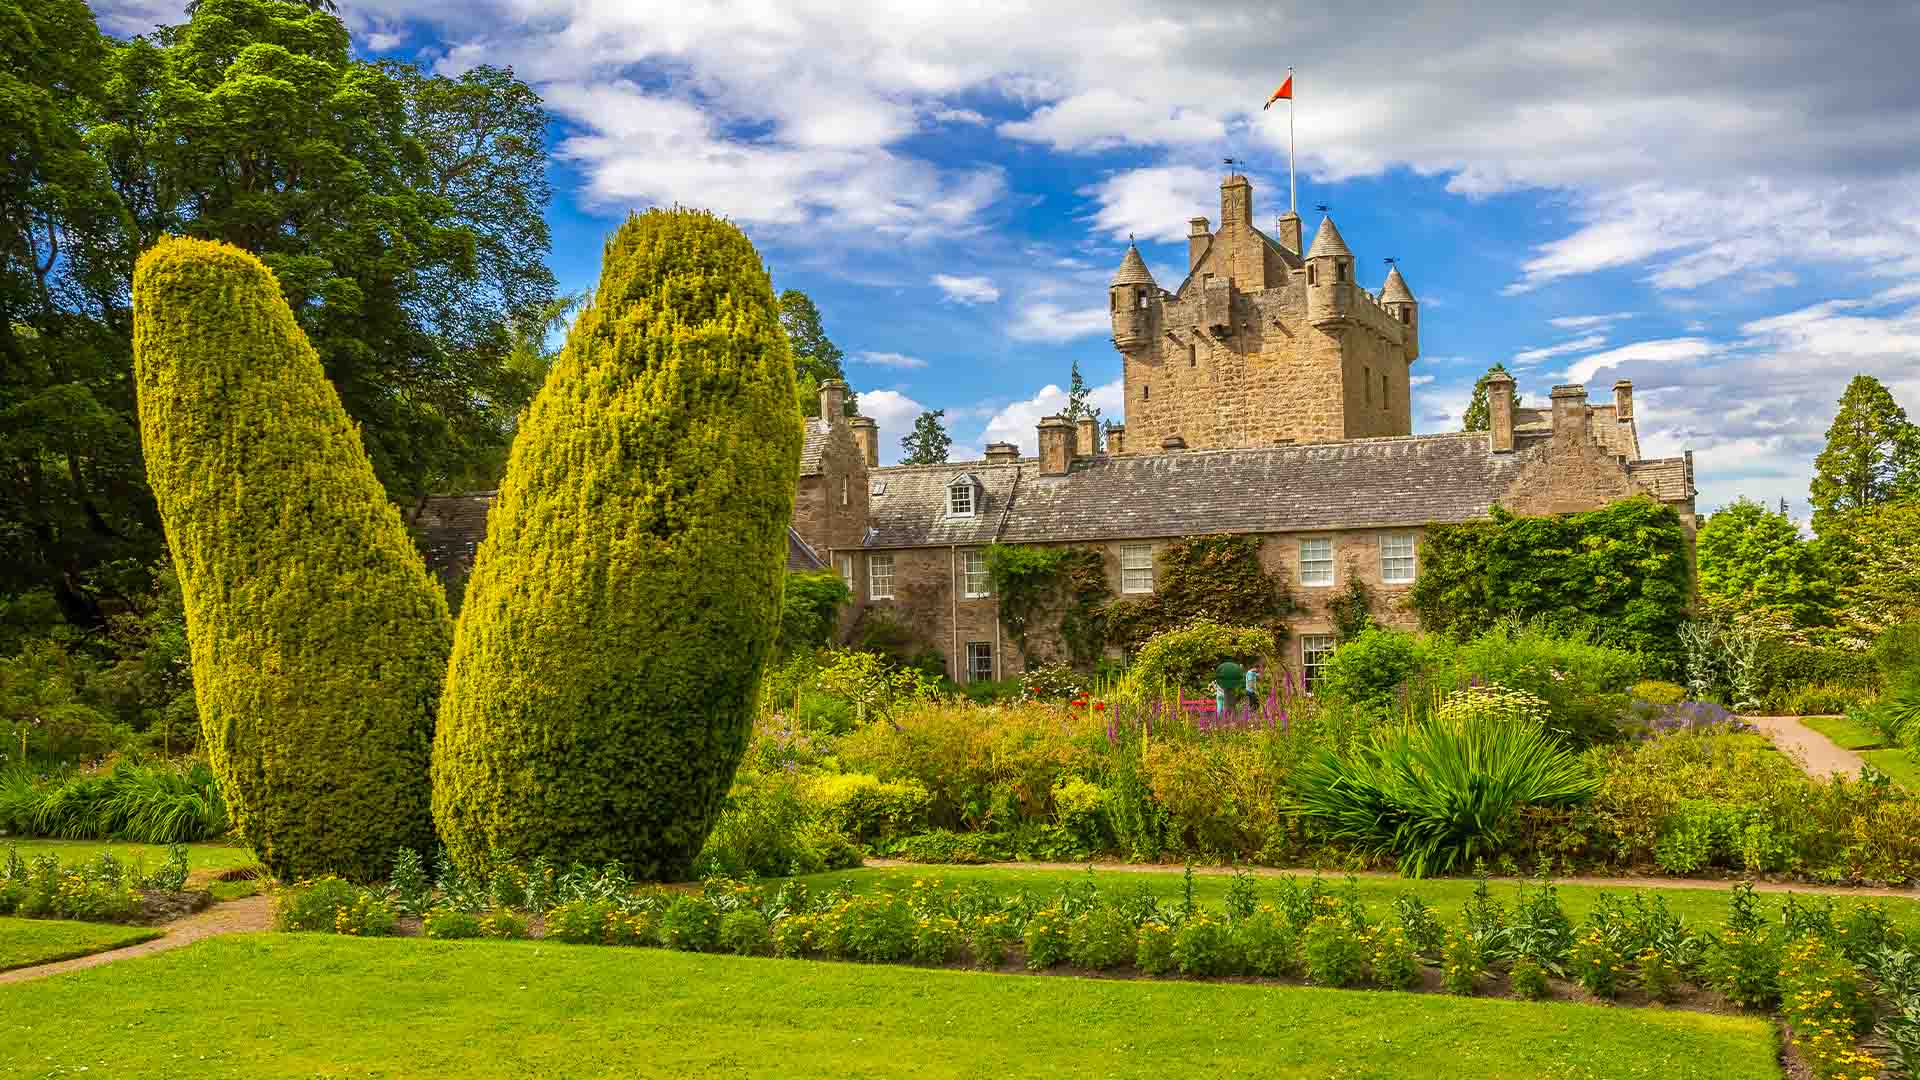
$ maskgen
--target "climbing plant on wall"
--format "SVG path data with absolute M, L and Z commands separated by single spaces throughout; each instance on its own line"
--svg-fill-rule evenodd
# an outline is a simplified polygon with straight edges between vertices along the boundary
M 1058 613 L 1058 632 L 1075 666 L 1088 667 L 1104 652 L 1106 637 L 1102 605 L 1110 597 L 1102 552 L 1092 548 L 996 544 L 987 550 L 987 563 L 994 593 L 999 601 L 1001 621 L 1023 654 L 1030 656 L 1029 636 L 1048 615 Z
M 1114 601 L 1105 608 L 1106 641 L 1131 652 L 1156 634 L 1199 618 L 1234 626 L 1258 627 L 1272 631 L 1277 645 L 1288 635 L 1286 619 L 1296 608 L 1283 573 L 1263 567 L 1259 559 L 1260 537 L 1244 535 L 1215 534 L 1184 537 L 1167 543 L 1156 556 L 1155 590 L 1152 595 Z
M 1539 517 L 1518 517 L 1496 507 L 1489 521 L 1429 527 L 1419 550 L 1421 571 L 1408 599 L 1425 628 L 1464 638 L 1482 632 L 1504 615 L 1544 619 L 1561 631 L 1586 631 L 1596 642 L 1637 650 L 1671 670 L 1678 662 L 1677 628 L 1686 617 L 1690 595 L 1690 572 L 1685 531 L 1675 510 L 1643 496 L 1591 511 Z
M 1371 616 L 1372 594 L 1355 560 L 1348 559 L 1344 587 L 1329 601 L 1327 606 L 1337 640 L 1342 643 L 1352 640 L 1374 624 Z

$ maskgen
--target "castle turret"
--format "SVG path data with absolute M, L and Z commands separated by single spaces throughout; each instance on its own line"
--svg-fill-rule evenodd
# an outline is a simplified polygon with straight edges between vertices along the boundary
M 1380 293 L 1380 303 L 1390 317 L 1402 323 L 1404 327 L 1405 358 L 1410 363 L 1418 357 L 1418 304 L 1396 265 L 1390 271 Z
M 1153 313 L 1159 302 L 1159 289 L 1138 250 L 1136 245 L 1130 243 L 1125 256 L 1110 285 L 1110 301 L 1113 337 L 1116 347 L 1123 353 L 1138 350 L 1152 341 Z
M 1309 321 L 1322 329 L 1335 329 L 1345 324 L 1350 317 L 1353 283 L 1353 255 L 1329 216 L 1322 221 L 1306 259 L 1308 280 L 1307 303 Z

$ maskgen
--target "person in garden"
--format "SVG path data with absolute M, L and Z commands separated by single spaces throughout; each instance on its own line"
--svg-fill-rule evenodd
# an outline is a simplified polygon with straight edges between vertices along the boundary
M 1236 704 L 1236 699 L 1244 684 L 1245 672 L 1239 663 L 1232 658 L 1223 661 L 1217 668 L 1214 686 L 1216 693 L 1216 717 L 1225 718 L 1230 708 Z
M 1259 671 L 1256 664 L 1250 661 L 1245 667 L 1244 688 L 1249 720 L 1253 719 L 1257 712 L 1263 711 L 1258 684 Z

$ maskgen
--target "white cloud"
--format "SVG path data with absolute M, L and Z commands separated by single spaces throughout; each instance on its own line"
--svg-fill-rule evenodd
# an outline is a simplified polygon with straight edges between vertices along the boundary
M 1000 291 L 991 278 L 983 275 L 963 276 L 934 274 L 931 282 L 942 290 L 947 300 L 968 305 L 994 302 L 1000 297 Z
M 1558 317 L 1547 320 L 1549 324 L 1559 329 L 1572 330 L 1581 330 L 1607 327 L 1615 322 L 1633 318 L 1635 313 L 1627 312 L 1615 312 L 1617 313 Z
M 1037 423 L 1046 416 L 1063 414 L 1068 404 L 1068 392 L 1056 384 L 1049 383 L 1029 398 L 1009 404 L 997 410 L 988 421 L 981 436 L 982 443 L 1001 441 L 1016 443 L 1028 457 L 1038 453 Z M 1090 406 L 1101 410 L 1101 421 L 1122 419 L 1124 408 L 1124 380 L 1115 380 L 1091 389 L 1088 399 Z
M 1166 105 L 1111 88 L 1095 88 L 1039 109 L 1026 119 L 1001 124 L 997 130 L 1009 138 L 1044 143 L 1059 151 L 1094 151 L 1128 144 L 1162 146 L 1211 142 L 1223 138 L 1227 132 L 1222 120 L 1201 110 Z
M 1097 231 L 1120 241 L 1134 236 L 1142 240 L 1179 241 L 1187 236 L 1189 218 L 1202 216 L 1217 220 L 1220 206 L 1220 176 L 1216 171 L 1192 166 L 1176 165 L 1138 168 L 1114 173 L 1079 191 L 1097 204 L 1092 223 Z M 1257 191 L 1264 189 L 1263 179 L 1250 177 Z
M 934 111 L 929 115 L 937 123 L 953 123 L 983 126 L 989 122 L 986 116 L 974 110 L 961 108 L 942 108 Z
M 857 396 L 861 413 L 875 420 L 878 428 L 879 456 L 882 464 L 897 464 L 902 454 L 900 439 L 910 433 L 918 416 L 928 408 L 905 394 L 889 389 L 858 390 Z
M 1552 357 L 1577 353 L 1598 348 L 1606 343 L 1607 337 L 1603 334 L 1592 334 L 1550 346 L 1533 348 L 1519 352 L 1513 358 L 1516 365 L 1523 366 L 1533 364 Z
M 1409 382 L 1411 386 L 1421 386 L 1430 384 L 1434 382 L 1437 377 L 1430 375 L 1415 375 L 1409 377 Z
M 1018 311 L 1006 333 L 1015 340 L 1060 343 L 1100 333 L 1111 333 L 1111 316 L 1105 304 L 1095 307 L 1070 309 L 1054 301 L 1036 300 L 1025 303 Z
M 1568 368 L 1564 376 L 1568 383 L 1583 384 L 1590 382 L 1599 372 L 1628 365 L 1644 366 L 1672 364 L 1676 362 L 1701 359 L 1718 352 L 1720 348 L 1701 338 L 1689 337 L 1638 342 L 1582 357 Z
M 861 352 L 854 355 L 854 360 L 858 363 L 874 366 L 916 370 L 928 367 L 927 360 L 895 352 Z

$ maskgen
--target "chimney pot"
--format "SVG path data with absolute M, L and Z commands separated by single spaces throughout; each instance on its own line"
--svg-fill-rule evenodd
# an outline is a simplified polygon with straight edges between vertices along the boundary
M 879 434 L 876 420 L 869 417 L 857 416 L 850 419 L 854 442 L 861 453 L 866 466 L 870 469 L 878 467 L 878 442 Z
M 1582 385 L 1561 385 L 1553 388 L 1551 394 L 1553 439 L 1556 445 L 1582 445 L 1590 440 L 1586 388 Z
M 837 379 L 829 379 L 820 385 L 821 418 L 827 422 L 829 429 L 843 423 L 846 396 L 848 389 L 847 384 Z
M 1075 425 L 1061 416 L 1056 415 L 1043 418 L 1037 425 L 1039 450 L 1040 476 L 1064 475 L 1069 471 L 1071 463 L 1075 456 Z
M 1491 448 L 1496 453 L 1513 451 L 1514 447 L 1514 381 L 1511 376 L 1502 371 L 1490 376 L 1487 383 Z
M 1616 410 L 1616 419 L 1624 421 L 1633 418 L 1633 383 L 1629 380 L 1620 380 L 1615 383 L 1613 388 Z

